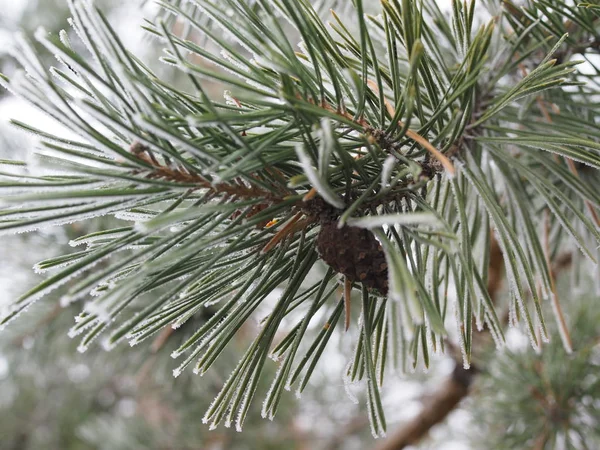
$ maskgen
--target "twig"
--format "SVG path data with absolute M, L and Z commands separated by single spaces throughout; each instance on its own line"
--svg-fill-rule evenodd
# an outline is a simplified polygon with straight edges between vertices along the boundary
M 550 285 L 553 295 L 551 296 L 552 306 L 555 312 L 560 332 L 560 335 L 565 349 L 568 353 L 572 353 L 572 342 L 564 316 L 562 308 L 559 301 L 559 297 L 556 286 L 555 277 L 552 270 L 550 270 Z M 549 269 L 551 268 L 550 254 L 550 227 L 548 210 L 545 210 L 544 235 L 544 252 L 546 261 Z
M 419 442 L 429 431 L 435 425 L 442 422 L 458 405 L 469 393 L 469 388 L 477 372 L 473 370 L 466 370 L 460 365 L 456 365 L 452 374 L 424 406 L 421 412 L 411 421 L 376 447 L 375 450 L 394 450 L 403 449 L 408 446 Z
M 406 132 L 406 136 L 415 141 L 429 152 L 446 170 L 450 176 L 454 176 L 456 172 L 455 168 L 451 161 L 424 137 L 412 130 L 408 129 Z M 383 99 L 387 110 L 391 117 L 395 117 L 395 108 L 389 103 L 387 99 Z M 367 85 L 377 94 L 379 94 L 379 90 L 376 84 L 372 80 L 368 80 Z M 403 123 L 399 121 L 399 126 L 404 127 Z
M 153 167 L 153 170 L 146 175 L 147 178 L 154 179 L 160 179 L 182 183 L 189 183 L 194 185 L 199 189 L 206 189 L 215 194 L 225 195 L 231 197 L 236 197 L 250 200 L 259 199 L 263 199 L 265 204 L 272 203 L 277 203 L 283 201 L 283 197 L 288 194 L 287 192 L 281 196 L 275 196 L 270 192 L 255 186 L 248 186 L 240 179 L 235 179 L 233 183 L 212 183 L 200 174 L 194 173 L 187 170 L 182 167 L 172 167 L 160 163 L 148 147 L 136 141 L 131 146 L 130 151 L 139 159 Z
M 265 246 L 261 251 L 262 254 L 268 253 L 271 250 L 283 239 L 292 233 L 293 233 L 294 225 L 302 218 L 302 213 L 297 213 L 280 231 L 276 233 L 273 237 Z

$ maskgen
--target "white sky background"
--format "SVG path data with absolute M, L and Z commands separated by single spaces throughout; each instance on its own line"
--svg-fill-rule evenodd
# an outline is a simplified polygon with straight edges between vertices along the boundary
M 31 264 L 51 255 L 41 255 L 52 250 L 51 246 L 45 253 L 43 249 L 44 239 L 50 237 L 43 232 L 24 244 L 17 238 L 0 236 L 0 307 L 15 298 L 26 289 L 22 288 L 25 283 L 32 284 L 36 279 L 31 271 L 27 272 L 27 267 L 19 267 L 22 262 L 31 259 Z M 451 365 L 441 362 L 436 368 L 430 386 L 424 386 L 413 381 L 402 381 L 398 378 L 395 382 L 395 390 L 387 389 L 385 400 L 389 423 L 389 429 L 394 430 L 396 423 L 406 419 L 418 412 L 419 408 L 418 395 L 422 392 L 424 387 L 434 389 L 437 383 L 452 369 Z M 43 114 L 19 99 L 9 96 L 0 102 L 0 132 L 6 132 L 8 119 L 15 119 L 34 124 L 40 128 L 50 128 L 56 131 L 56 126 Z M 139 47 L 142 35 L 139 25 L 142 19 L 135 1 L 130 1 L 118 14 L 118 23 L 113 18 L 112 23 L 131 48 Z M 0 9 L 5 18 L 15 21 L 19 18 L 27 0 L 0 0 Z M 441 450 L 467 450 L 468 446 L 447 440 L 447 429 L 441 427 L 433 430 L 432 435 L 437 438 L 436 449 Z M 449 417 L 449 426 L 455 430 L 463 430 L 468 418 L 463 411 L 457 411 Z M 20 159 L 28 159 L 26 154 L 31 152 L 33 141 L 29 137 L 22 155 L 16 155 Z M 0 53 L 4 48 L 9 36 L 0 30 Z M 450 6 L 451 0 L 440 0 L 439 2 L 445 9 Z M 346 361 L 339 361 L 340 369 L 332 371 L 341 374 L 341 367 Z M 27 251 L 27 254 L 18 254 L 19 251 Z M 341 358 L 333 356 L 332 361 Z M 340 399 L 341 403 L 350 400 Z M 0 366 L 3 361 L 0 354 Z M 306 423 L 310 427 L 314 424 Z M 38 275 L 36 280 L 41 280 Z

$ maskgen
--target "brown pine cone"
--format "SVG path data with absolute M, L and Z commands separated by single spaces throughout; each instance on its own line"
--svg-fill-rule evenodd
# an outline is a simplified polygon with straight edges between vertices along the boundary
M 371 231 L 360 228 L 345 226 L 338 230 L 337 221 L 325 221 L 321 223 L 321 228 L 317 240 L 317 249 L 322 259 L 337 272 L 346 276 L 349 280 L 363 283 L 366 287 L 377 290 L 383 295 L 387 295 L 388 289 L 388 273 L 385 255 L 380 244 Z

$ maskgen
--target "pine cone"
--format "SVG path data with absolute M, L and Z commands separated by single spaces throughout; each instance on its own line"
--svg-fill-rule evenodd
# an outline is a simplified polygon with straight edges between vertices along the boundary
M 321 223 L 321 228 L 317 240 L 317 249 L 322 259 L 337 272 L 343 274 L 351 281 L 357 281 L 363 283 L 366 287 L 377 290 L 383 295 L 387 295 L 388 289 L 388 273 L 385 255 L 380 244 L 371 231 L 360 228 L 345 226 L 338 230 L 337 221 L 325 221 Z

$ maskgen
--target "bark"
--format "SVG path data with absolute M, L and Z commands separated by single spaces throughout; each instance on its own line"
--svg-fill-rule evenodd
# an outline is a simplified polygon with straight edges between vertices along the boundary
M 475 369 L 466 370 L 457 364 L 453 372 L 434 395 L 424 403 L 422 411 L 412 420 L 393 434 L 387 439 L 375 447 L 375 450 L 393 450 L 402 449 L 410 445 L 416 444 L 425 436 L 426 436 L 431 428 L 445 419 L 469 393 L 469 388 L 477 372 Z

